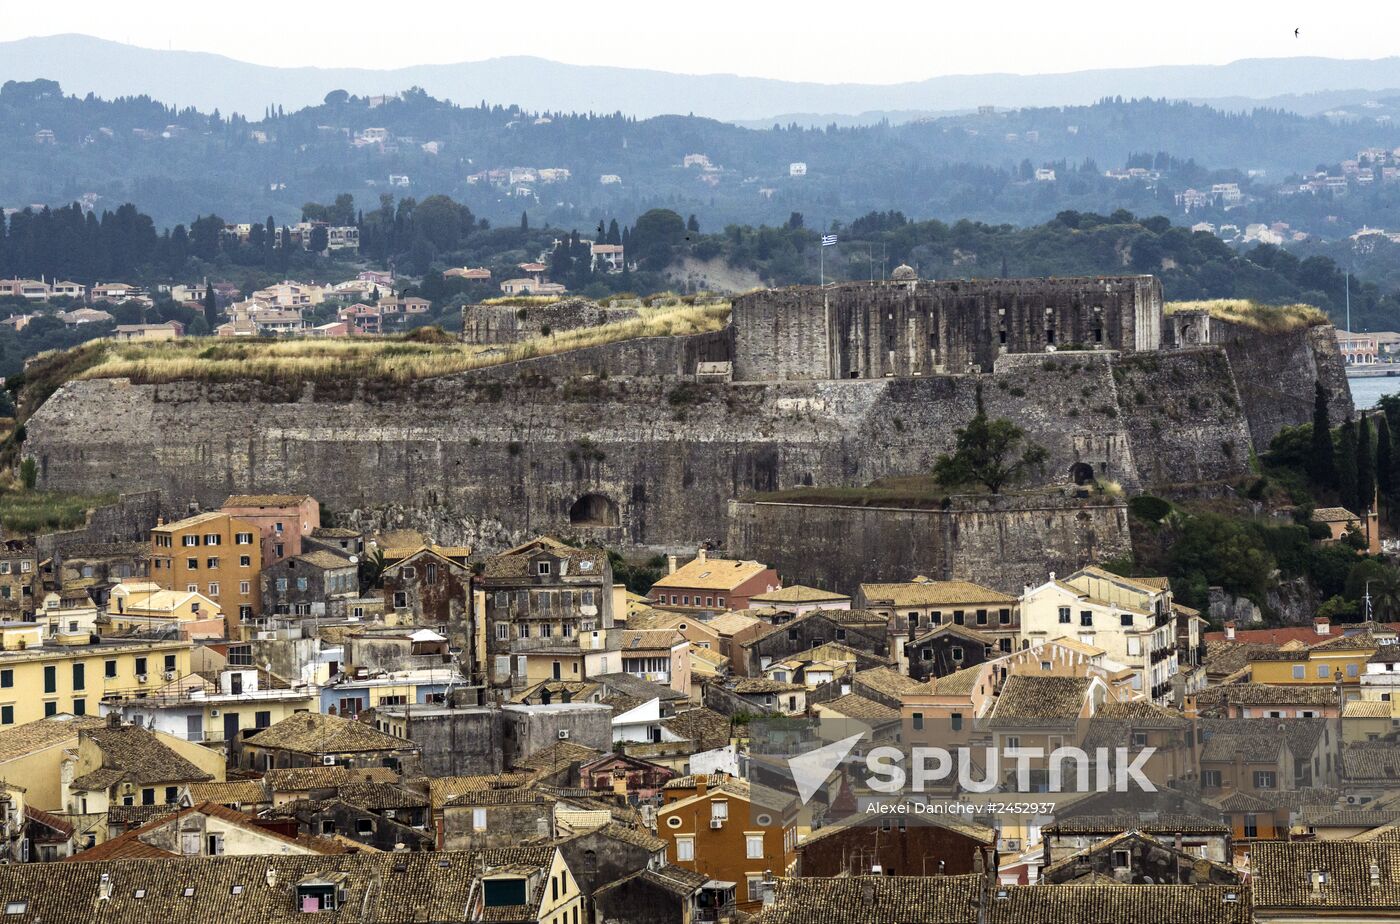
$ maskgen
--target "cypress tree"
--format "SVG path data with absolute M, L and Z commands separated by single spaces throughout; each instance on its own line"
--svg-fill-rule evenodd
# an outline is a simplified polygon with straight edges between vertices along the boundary
M 204 315 L 211 334 L 218 325 L 218 317 L 216 296 L 211 283 L 207 283 L 203 299 L 203 307 Z
M 1372 428 L 1369 418 L 1364 415 L 1360 419 L 1357 431 L 1357 497 L 1358 507 L 1353 510 L 1363 516 L 1369 512 L 1374 505 L 1376 485 L 1374 446 L 1372 439 Z
M 1357 427 L 1348 415 L 1340 429 L 1340 436 L 1335 460 L 1341 503 L 1352 512 L 1361 513 L 1358 509 L 1358 450 Z
M 1387 418 L 1383 414 L 1376 417 L 1376 481 L 1381 496 L 1387 500 L 1387 507 L 1396 485 L 1393 446 L 1391 432 Z
M 1329 412 L 1326 392 L 1319 380 L 1315 385 L 1315 399 L 1313 419 L 1312 450 L 1309 467 L 1309 474 L 1315 484 L 1325 488 L 1335 488 L 1339 487 L 1337 462 L 1332 438 Z

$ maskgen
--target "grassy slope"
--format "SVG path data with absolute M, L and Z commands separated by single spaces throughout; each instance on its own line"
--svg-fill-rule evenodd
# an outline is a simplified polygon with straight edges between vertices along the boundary
M 1298 304 L 1277 306 L 1260 304 L 1243 299 L 1215 299 L 1196 301 L 1169 302 L 1164 306 L 1167 314 L 1185 311 L 1206 311 L 1214 318 L 1253 327 L 1268 332 L 1279 333 L 1329 323 L 1327 315 L 1312 305 Z
M 566 331 L 513 344 L 475 345 L 401 337 L 378 338 L 245 340 L 192 338 L 148 344 L 107 342 L 99 346 L 102 356 L 76 373 L 79 378 L 128 378 L 145 384 L 186 380 L 222 380 L 255 379 L 283 382 L 322 381 L 331 379 L 409 381 L 452 374 L 500 364 L 636 338 L 678 336 L 720 330 L 729 320 L 728 304 L 641 309 L 640 318 L 593 327 Z

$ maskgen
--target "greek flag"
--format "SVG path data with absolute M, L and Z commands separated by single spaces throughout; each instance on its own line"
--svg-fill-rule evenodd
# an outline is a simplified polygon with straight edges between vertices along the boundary
M 821 237 L 821 247 L 837 245 L 838 239 L 836 234 L 823 234 Z

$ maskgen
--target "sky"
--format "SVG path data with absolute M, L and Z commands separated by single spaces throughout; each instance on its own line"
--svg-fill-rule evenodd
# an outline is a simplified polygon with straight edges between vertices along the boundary
M 649 68 L 681 73 L 726 73 L 828 83 L 894 83 L 950 74 L 1010 73 L 1027 74 L 1163 64 L 1222 64 L 1243 58 L 1306 55 L 1343 58 L 1377 58 L 1400 54 L 1400 4 L 1371 4 L 1355 18 L 1314 2 L 1241 0 L 1185 0 L 1151 6 L 1089 0 L 1060 4 L 1015 0 L 981 3 L 874 0 L 709 0 L 705 3 L 625 0 L 602 4 L 537 0 L 529 4 L 435 0 L 339 0 L 335 3 L 240 0 L 236 3 L 192 3 L 186 0 L 63 0 L 54 4 L 0 0 L 0 41 L 72 32 L 148 47 L 212 52 L 259 64 L 382 67 L 454 62 L 527 54 L 563 62 Z

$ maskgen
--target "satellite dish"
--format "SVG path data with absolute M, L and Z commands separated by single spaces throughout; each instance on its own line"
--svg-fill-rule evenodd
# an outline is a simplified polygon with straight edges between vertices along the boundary
M 352 554 L 349 558 L 349 562 L 352 564 L 357 564 L 359 561 L 359 557 Z

